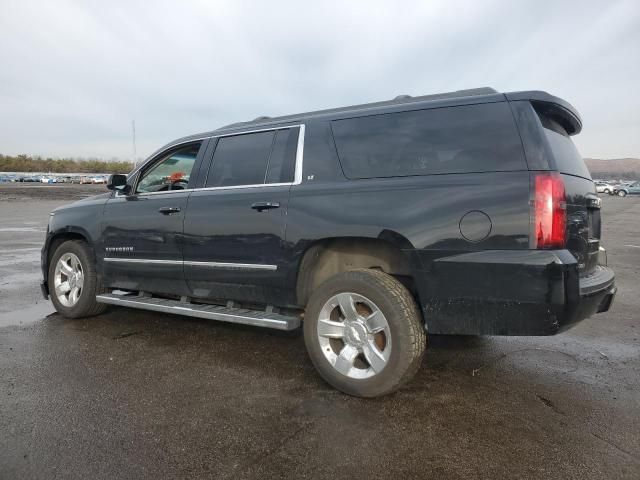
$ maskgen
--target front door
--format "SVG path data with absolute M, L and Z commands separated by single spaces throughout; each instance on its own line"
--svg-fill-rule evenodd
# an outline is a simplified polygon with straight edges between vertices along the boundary
M 159 155 L 156 161 L 152 161 L 133 182 L 131 193 L 125 195 L 118 193 L 106 203 L 103 219 L 102 250 L 102 265 L 106 287 L 181 295 L 185 295 L 187 291 L 183 268 L 182 243 L 183 223 L 192 181 L 191 174 L 195 165 L 205 148 L 201 140 L 171 149 Z
M 269 303 L 282 296 L 284 284 L 283 258 L 286 218 L 290 187 L 294 180 L 299 127 L 288 127 L 279 129 L 219 137 L 202 190 L 197 188 L 190 197 L 184 224 L 184 267 L 188 285 L 193 297 L 256 303 Z

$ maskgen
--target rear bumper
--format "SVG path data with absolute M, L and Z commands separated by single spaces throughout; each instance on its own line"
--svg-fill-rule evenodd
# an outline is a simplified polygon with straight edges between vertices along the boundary
M 594 273 L 579 280 L 579 290 L 575 296 L 570 295 L 567 300 L 566 319 L 565 324 L 570 325 L 590 316 L 594 314 L 608 311 L 612 304 L 617 291 L 613 270 L 604 266 L 598 265 Z
M 488 251 L 465 253 L 437 259 L 430 262 L 416 273 L 418 288 L 427 330 L 431 333 L 445 334 L 496 335 L 553 335 L 594 314 L 606 311 L 610 308 L 616 293 L 614 272 L 605 266 L 599 265 L 594 273 L 580 279 L 576 260 L 567 250 L 549 251 L 534 251 Z

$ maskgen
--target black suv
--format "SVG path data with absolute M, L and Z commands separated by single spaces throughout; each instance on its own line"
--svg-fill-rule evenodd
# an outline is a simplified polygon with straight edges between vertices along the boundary
M 600 241 L 600 201 L 588 170 L 569 137 L 581 131 L 581 118 L 569 103 L 540 91 L 501 93 L 486 88 L 420 97 L 401 96 L 390 101 L 233 124 L 208 133 L 181 138 L 160 149 L 129 175 L 112 175 L 107 186 L 112 191 L 53 211 L 42 252 L 43 288 L 61 314 L 68 317 L 97 315 L 110 304 L 287 330 L 296 329 L 304 320 L 304 337 L 311 360 L 326 381 L 348 394 L 368 397 L 390 393 L 412 377 L 420 365 L 426 343 L 425 334 L 549 335 L 610 306 L 617 288 Z

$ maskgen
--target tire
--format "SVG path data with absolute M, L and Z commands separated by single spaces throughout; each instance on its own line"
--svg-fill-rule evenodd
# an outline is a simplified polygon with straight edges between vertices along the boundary
M 604 193 L 609 194 L 607 195 L 611 195 L 611 191 L 607 188 L 608 189 L 604 189 Z
M 347 394 L 359 397 L 377 397 L 394 392 L 410 380 L 420 367 L 426 346 L 426 334 L 416 302 L 405 286 L 393 277 L 377 270 L 359 269 L 335 275 L 318 287 L 310 297 L 305 314 L 304 327 L 304 339 L 311 360 L 322 378 L 335 388 Z
M 67 318 L 78 318 L 98 315 L 106 310 L 107 305 L 96 302 L 96 295 L 105 291 L 101 286 L 96 273 L 92 250 L 85 241 L 69 240 L 60 244 L 52 255 L 48 273 L 48 281 L 51 300 L 58 313 Z M 77 288 L 77 300 L 72 297 L 73 291 Z M 73 269 L 76 262 L 80 264 L 79 268 Z M 59 288 L 58 284 L 62 285 L 66 282 L 66 286 Z M 57 271 L 59 265 L 61 276 Z M 66 267 L 61 266 L 64 262 Z
M 617 193 L 617 195 L 621 197 L 625 197 L 627 194 L 628 193 L 624 190 L 619 190 Z

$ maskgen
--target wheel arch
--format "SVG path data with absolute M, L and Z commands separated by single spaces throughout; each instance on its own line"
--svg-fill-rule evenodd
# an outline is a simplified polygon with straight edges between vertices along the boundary
M 95 263 L 95 251 L 88 232 L 82 228 L 69 226 L 56 231 L 48 235 L 42 259 L 43 261 L 43 272 L 44 280 L 48 282 L 48 273 L 49 267 L 53 254 L 59 246 L 66 241 L 71 240 L 80 240 L 86 242 L 89 246 L 93 254 L 93 259 Z
M 413 292 L 413 273 L 411 265 L 411 252 L 413 248 L 409 241 L 400 235 L 389 232 L 384 232 L 378 238 L 362 237 L 330 237 L 317 240 L 307 245 L 300 258 L 297 270 L 296 281 L 296 299 L 298 305 L 305 306 L 313 290 L 330 277 L 341 272 L 363 268 L 380 270 L 399 279 Z

